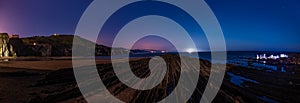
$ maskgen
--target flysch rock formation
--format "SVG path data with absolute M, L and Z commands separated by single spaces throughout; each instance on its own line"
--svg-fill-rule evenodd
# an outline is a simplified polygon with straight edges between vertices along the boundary
M 16 56 L 16 54 L 13 49 L 12 44 L 11 46 L 9 39 L 10 41 L 9 35 L 6 33 L 0 33 L 0 57 L 5 57 Z

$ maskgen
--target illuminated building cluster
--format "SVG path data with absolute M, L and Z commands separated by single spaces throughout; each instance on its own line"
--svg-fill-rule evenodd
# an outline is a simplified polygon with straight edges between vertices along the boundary
M 265 54 L 257 54 L 256 59 L 275 59 L 273 60 L 283 58 L 288 58 L 288 55 L 284 54 L 276 55 L 271 54 L 273 55 L 268 56 Z
M 167 53 L 167 51 L 165 50 L 150 50 L 150 53 Z

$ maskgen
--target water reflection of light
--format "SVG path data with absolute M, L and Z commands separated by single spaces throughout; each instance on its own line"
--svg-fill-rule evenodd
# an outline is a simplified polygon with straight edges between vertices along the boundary
M 287 71 L 283 68 L 285 67 L 281 67 L 281 72 L 285 72 Z
M 237 86 L 242 87 L 246 86 L 247 88 L 247 85 L 243 84 L 245 81 L 257 84 L 258 84 L 260 83 L 254 80 L 250 79 L 237 75 L 234 74 L 230 72 L 227 72 L 227 73 L 231 78 L 230 77 L 230 82 Z
M 8 62 L 10 60 L 8 59 L 1 59 L 0 62 Z
M 263 97 L 256 97 L 266 102 L 271 103 L 279 103 L 279 102 L 269 98 L 265 96 L 261 96 Z

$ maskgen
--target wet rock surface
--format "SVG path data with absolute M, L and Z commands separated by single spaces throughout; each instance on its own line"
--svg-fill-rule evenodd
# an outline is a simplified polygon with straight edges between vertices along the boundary
M 300 80 L 299 71 L 299 66 L 291 66 L 286 69 L 287 71 L 294 70 L 294 74 L 289 73 L 275 72 L 277 71 L 272 72 L 239 66 L 231 65 L 227 65 L 225 78 L 224 78 L 223 83 L 217 95 L 213 101 L 219 103 L 227 102 L 231 103 L 236 102 L 244 103 L 263 102 L 282 102 L 295 103 L 299 102 L 299 78 Z M 29 70 L 19 69 L 9 72 L 0 72 L 0 80 L 2 84 L 0 86 L 0 102 L 59 102 L 86 102 L 77 86 L 74 76 L 72 68 L 67 69 L 62 69 L 55 71 L 47 71 Z M 161 100 L 168 96 L 178 84 L 178 79 L 180 76 L 180 65 L 184 65 L 184 63 L 180 63 L 177 55 L 164 55 L 160 57 L 163 57 L 167 64 L 167 72 L 162 82 L 158 85 L 150 90 L 137 90 L 129 87 L 121 82 L 115 75 L 110 63 L 97 65 L 99 75 L 109 92 L 117 98 L 125 102 L 156 102 Z M 188 102 L 193 103 L 199 102 L 206 86 L 210 72 L 211 63 L 208 61 L 200 60 L 201 67 L 197 87 Z M 147 77 L 150 73 L 148 68 L 149 58 L 145 58 L 133 61 L 130 61 L 131 69 L 136 76 L 143 78 Z M 94 94 L 94 90 L 90 90 L 89 94 Z M 90 85 L 95 84 L 91 80 Z

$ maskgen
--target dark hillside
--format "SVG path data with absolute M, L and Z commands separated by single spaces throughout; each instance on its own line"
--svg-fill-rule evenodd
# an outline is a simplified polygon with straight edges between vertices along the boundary
M 11 43 L 13 46 L 17 54 L 17 56 L 71 56 L 72 54 L 73 38 L 75 37 L 72 35 L 54 35 L 50 36 L 39 36 L 24 38 L 15 38 L 11 39 Z M 90 41 L 80 37 L 76 36 L 82 42 L 73 44 L 83 48 L 83 50 L 92 49 L 94 48 L 89 48 L 85 45 L 96 45 L 95 50 L 96 55 L 99 56 L 105 56 L 110 55 L 110 51 L 111 49 L 112 48 L 101 45 L 96 44 Z

